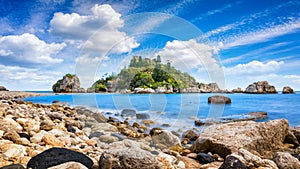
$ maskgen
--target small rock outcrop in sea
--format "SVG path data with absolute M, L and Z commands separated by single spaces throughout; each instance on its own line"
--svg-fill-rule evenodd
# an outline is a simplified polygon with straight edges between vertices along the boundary
M 237 152 L 241 148 L 249 150 L 253 150 L 257 152 L 262 156 L 267 156 L 273 153 L 283 145 L 284 138 L 288 133 L 289 129 L 289 125 L 286 119 L 277 120 L 266 122 L 257 123 L 252 121 L 246 121 L 240 122 L 230 123 L 219 125 L 213 125 L 208 127 L 201 133 L 199 137 L 196 141 L 191 148 L 193 152 L 211 152 L 219 154 L 223 158 L 232 153 Z
M 0 86 L 0 91 L 8 91 L 4 86 Z
M 289 86 L 285 86 L 284 88 L 283 86 L 282 94 L 294 94 L 294 90 L 290 87 Z
M 232 90 L 231 92 L 234 93 L 243 93 L 244 91 L 239 87 L 237 88 Z
M 268 85 L 270 84 L 266 81 L 261 81 L 257 82 L 253 82 L 255 83 L 249 85 L 244 92 L 244 93 L 257 94 L 275 94 L 277 93 L 276 88 L 272 85 Z
M 215 104 L 230 104 L 231 103 L 231 99 L 227 97 L 223 96 L 212 96 L 208 98 L 208 103 Z
M 52 87 L 53 92 L 58 93 L 82 93 L 86 91 L 84 89 L 80 87 L 80 83 L 79 78 L 75 75 L 70 74 L 66 74 L 63 78 L 57 81 Z

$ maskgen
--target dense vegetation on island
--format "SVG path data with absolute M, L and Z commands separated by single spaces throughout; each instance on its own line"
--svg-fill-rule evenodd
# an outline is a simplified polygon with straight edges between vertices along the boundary
M 188 73 L 184 73 L 176 69 L 172 66 L 170 62 L 166 64 L 161 63 L 161 57 L 158 55 L 156 59 L 143 58 L 140 56 L 135 56 L 131 59 L 130 64 L 128 68 L 124 67 L 119 74 L 115 75 L 111 75 L 101 79 L 95 82 L 88 90 L 90 92 L 103 92 L 108 91 L 112 92 L 124 90 L 133 90 L 136 88 L 149 88 L 153 89 L 162 88 L 171 89 L 175 92 L 180 92 L 181 89 L 186 88 L 197 86 L 197 83 L 194 77 L 190 76 Z

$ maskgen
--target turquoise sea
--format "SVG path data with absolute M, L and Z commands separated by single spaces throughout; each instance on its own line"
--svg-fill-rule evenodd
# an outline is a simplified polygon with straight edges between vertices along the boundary
M 66 103 L 71 106 L 83 106 L 95 108 L 107 115 L 111 115 L 120 118 L 119 114 L 121 110 L 127 108 L 134 109 L 139 113 L 145 113 L 149 114 L 151 119 L 161 123 L 159 124 L 167 123 L 176 128 L 189 128 L 194 127 L 194 118 L 201 118 L 224 117 L 239 115 L 243 115 L 252 112 L 259 111 L 263 111 L 267 112 L 269 117 L 263 121 L 274 119 L 286 118 L 289 122 L 291 126 L 300 126 L 300 92 L 296 92 L 296 94 L 270 94 L 266 95 L 252 94 L 226 94 L 225 96 L 231 98 L 233 104 L 221 105 L 208 104 L 207 101 L 208 97 L 215 94 L 60 94 L 58 95 L 52 94 L 45 96 L 34 97 L 26 98 L 25 101 L 30 101 L 36 103 L 51 104 L 55 99 Z

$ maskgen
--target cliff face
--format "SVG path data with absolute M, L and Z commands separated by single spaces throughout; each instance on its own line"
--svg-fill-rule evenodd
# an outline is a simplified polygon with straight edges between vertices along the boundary
M 80 83 L 79 79 L 76 75 L 66 74 L 63 78 L 57 81 L 52 87 L 53 92 L 58 93 L 81 93 L 86 91 L 82 88 L 80 88 Z
M 277 92 L 274 86 L 272 85 L 268 85 L 270 84 L 266 81 L 258 81 L 260 82 L 255 82 L 252 84 L 251 84 L 246 88 L 245 93 L 262 94 L 268 94 L 277 93 Z

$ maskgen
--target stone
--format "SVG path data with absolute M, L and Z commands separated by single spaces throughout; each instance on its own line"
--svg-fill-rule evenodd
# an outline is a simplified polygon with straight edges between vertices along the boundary
M 210 152 L 218 154 L 224 158 L 228 155 L 238 151 L 241 148 L 258 152 L 262 156 L 272 158 L 272 154 L 283 146 L 283 141 L 289 130 L 289 125 L 286 119 L 282 119 L 280 120 L 276 120 L 265 122 L 260 122 L 246 121 L 230 123 L 218 125 L 212 125 L 208 127 L 201 133 L 199 137 L 194 143 L 191 148 L 192 152 Z
M 2 144 L 0 147 L 0 149 L 3 154 L 3 156 L 9 160 L 16 160 L 26 155 L 26 150 L 25 146 L 20 145 L 16 144 Z
M 293 89 L 291 88 L 292 87 L 287 86 L 283 87 L 282 94 L 294 94 L 295 93 Z
M 278 168 L 275 162 L 271 160 L 267 159 L 263 159 L 256 155 L 255 155 L 248 151 L 244 149 L 240 149 L 237 153 L 238 154 L 231 154 L 231 156 L 233 156 L 237 158 L 242 162 L 249 168 L 259 168 L 259 167 L 271 169 L 278 169 Z
M 74 162 L 68 162 L 55 166 L 48 168 L 49 169 L 88 169 L 88 168 L 80 163 Z
M 216 96 L 212 96 L 208 98 L 208 103 L 215 104 L 229 104 L 231 103 L 231 99 L 227 97 L 223 96 L 218 96 L 218 95 Z
M 93 126 L 92 131 L 98 131 L 113 132 L 118 132 L 118 128 L 117 127 L 112 125 L 108 123 L 98 123 L 97 125 Z
M 52 135 L 46 134 L 48 135 L 45 135 L 43 136 L 41 142 L 42 140 L 45 144 L 53 146 L 64 147 L 64 146 L 63 142 L 62 142 L 54 136 Z
M 135 117 L 136 115 L 136 111 L 133 109 L 123 109 L 121 112 L 121 116 L 125 118 L 128 117 Z
M 42 139 L 44 136 L 44 135 L 48 134 L 46 131 L 42 130 L 40 132 L 33 135 L 30 139 L 31 142 L 34 143 L 38 144 L 41 143 Z
M 299 128 L 297 129 L 292 129 L 291 131 L 297 139 L 300 144 L 300 129 Z
M 2 138 L 13 141 L 15 144 L 20 137 L 19 134 L 15 131 L 14 130 L 10 130 L 10 131 L 5 132 L 3 136 L 2 137 Z
M 199 169 L 219 169 L 221 167 L 222 163 L 223 162 L 218 162 L 216 161 L 214 162 L 202 165 Z
M 105 134 L 102 132 L 93 132 L 95 133 L 91 133 L 89 136 L 90 139 L 94 137 L 98 138 L 99 137 Z
M 295 149 L 296 148 L 299 146 L 299 143 L 295 135 L 290 131 L 289 131 L 284 140 L 284 143 L 293 144 Z
M 267 81 L 260 81 L 258 82 L 254 82 L 254 83 L 249 85 L 246 89 L 244 93 L 257 94 L 276 94 L 277 92 L 274 86 L 270 85 L 269 84 Z
M 300 163 L 297 158 L 294 157 L 290 154 L 286 152 L 277 152 L 277 154 L 276 152 L 273 160 L 277 165 L 279 169 L 299 169 L 300 167 Z
M 188 130 L 182 134 L 183 139 L 184 138 L 188 138 L 191 142 L 192 141 L 198 140 L 196 139 L 200 136 L 194 131 L 192 130 Z
M 179 138 L 171 133 L 170 131 L 162 130 L 161 133 L 152 135 L 152 137 L 151 135 L 152 141 L 156 147 L 161 149 L 170 148 L 174 146 L 179 145 L 181 146 L 181 143 Z
M 0 119 L 0 130 L 5 131 L 13 130 L 17 132 L 22 132 L 23 128 L 22 126 L 13 119 L 9 117 L 5 117 L 7 118 Z
M 243 163 L 237 158 L 233 156 L 230 156 L 226 157 L 226 158 L 224 162 L 219 169 L 247 169 L 246 165 Z
M 90 158 L 83 154 L 75 151 L 64 148 L 51 148 L 41 153 L 34 157 L 28 162 L 27 167 L 28 168 L 36 169 L 47 168 L 59 165 L 68 162 L 75 162 L 83 164 L 86 168 L 91 169 L 94 163 L 93 162 Z
M 201 164 L 205 164 L 210 163 L 215 161 L 213 157 L 211 155 L 204 153 L 198 153 L 196 158 Z
M 106 134 L 104 135 L 100 135 L 102 136 L 98 137 L 101 142 L 107 143 L 111 143 L 119 141 L 120 140 L 116 137 L 110 135 L 110 134 Z
M 103 123 L 107 122 L 107 118 L 101 113 L 93 113 L 92 115 L 95 120 L 100 123 Z
M 106 150 L 103 152 L 99 160 L 99 168 L 104 169 L 108 169 L 112 168 L 116 169 L 120 169 L 124 168 L 129 169 L 136 169 L 140 168 L 147 169 L 162 168 L 159 163 L 156 159 L 154 155 L 147 151 L 143 150 L 138 147 L 124 147 L 122 148 L 121 148 Z
M 194 168 L 197 169 L 195 168 L 200 168 L 201 164 L 196 160 L 183 156 L 178 159 L 182 161 L 185 163 L 185 167 L 189 169 L 190 167 L 190 169 Z
M 150 115 L 146 113 L 137 113 L 136 116 L 137 119 L 150 119 Z
M 19 164 L 13 164 L 5 166 L 4 166 L 0 168 L 1 169 L 25 169 L 25 167 L 23 165 Z
M 53 129 L 55 125 L 51 120 L 45 120 L 41 122 L 40 126 L 40 130 L 42 130 L 49 131 Z

